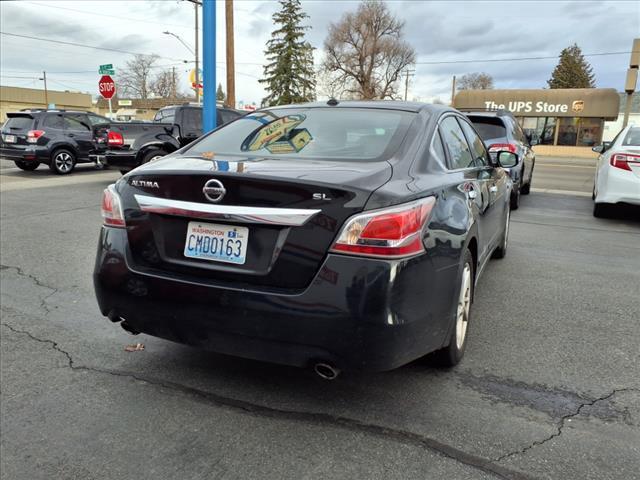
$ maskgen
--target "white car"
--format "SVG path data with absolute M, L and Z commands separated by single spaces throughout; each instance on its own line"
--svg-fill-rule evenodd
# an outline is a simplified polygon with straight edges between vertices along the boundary
M 593 151 L 600 153 L 598 159 L 593 193 L 594 205 L 594 216 L 599 217 L 606 216 L 613 204 L 622 203 L 640 205 L 640 126 L 631 125 L 625 128 L 610 142 L 605 142 L 601 145 L 593 147 Z

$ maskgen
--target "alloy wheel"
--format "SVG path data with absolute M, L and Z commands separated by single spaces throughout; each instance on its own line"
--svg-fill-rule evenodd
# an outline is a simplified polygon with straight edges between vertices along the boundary
M 69 153 L 65 152 L 61 152 L 56 155 L 54 160 L 57 170 L 63 173 L 67 173 L 71 171 L 73 167 L 73 158 Z
M 456 345 L 459 351 L 461 350 L 465 341 L 468 324 L 471 300 L 471 268 L 469 264 L 465 263 L 462 275 L 461 287 L 457 311 L 456 326 Z

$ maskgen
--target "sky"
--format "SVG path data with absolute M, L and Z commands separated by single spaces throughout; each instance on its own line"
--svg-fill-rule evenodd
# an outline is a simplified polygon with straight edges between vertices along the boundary
M 557 58 L 517 61 L 512 59 L 527 57 L 556 57 L 564 47 L 577 43 L 585 54 L 630 52 L 633 38 L 640 37 L 640 1 L 569 2 L 540 0 L 534 2 L 500 1 L 451 1 L 387 0 L 390 10 L 404 22 L 405 39 L 416 49 L 417 65 L 409 86 L 409 99 L 423 101 L 450 101 L 452 76 L 473 72 L 486 72 L 493 76 L 496 88 L 543 88 L 557 62 Z M 184 0 L 114 0 L 92 1 L 25 0 L 0 2 L 0 62 L 0 84 L 42 89 L 41 72 L 46 70 L 49 89 L 80 91 L 97 95 L 98 65 L 112 63 L 118 72 L 135 53 L 159 54 L 158 69 L 174 67 L 184 91 L 189 87 L 189 72 L 194 66 L 194 55 L 174 37 L 163 33 L 169 31 L 177 35 L 192 48 L 195 44 L 194 5 Z M 236 98 L 244 103 L 259 103 L 265 93 L 258 79 L 262 77 L 265 45 L 274 27 L 271 16 L 280 5 L 275 1 L 235 0 Z M 323 45 L 330 23 L 335 22 L 346 12 L 356 10 L 359 1 L 303 0 L 302 5 L 308 16 L 308 39 L 315 49 L 315 61 L 318 65 L 323 57 Z M 630 53 L 586 57 L 593 67 L 598 87 L 611 87 L 622 91 Z M 224 1 L 217 1 L 217 80 L 225 86 Z M 29 36 L 119 50 L 133 53 L 114 52 L 11 36 L 5 33 Z

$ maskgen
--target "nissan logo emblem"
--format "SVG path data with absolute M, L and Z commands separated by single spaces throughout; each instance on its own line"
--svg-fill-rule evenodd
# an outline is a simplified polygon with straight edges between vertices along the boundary
M 209 201 L 214 202 L 218 202 L 226 195 L 226 190 L 223 185 L 220 181 L 215 179 L 211 179 L 205 183 L 203 188 L 203 192 L 205 196 Z

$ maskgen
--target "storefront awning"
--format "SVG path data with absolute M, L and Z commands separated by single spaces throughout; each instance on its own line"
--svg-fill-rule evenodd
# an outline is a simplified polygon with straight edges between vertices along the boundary
M 597 89 L 559 89 L 495 90 L 463 90 L 457 93 L 454 100 L 454 107 L 460 110 L 486 110 L 507 109 L 517 116 L 522 117 L 592 117 L 608 119 L 617 119 L 619 112 L 619 95 L 615 89 Z

